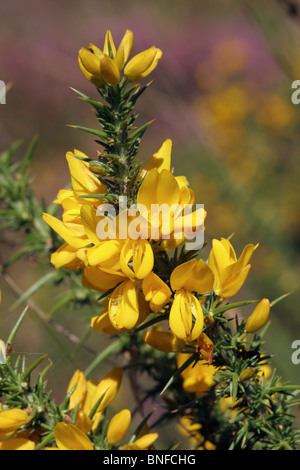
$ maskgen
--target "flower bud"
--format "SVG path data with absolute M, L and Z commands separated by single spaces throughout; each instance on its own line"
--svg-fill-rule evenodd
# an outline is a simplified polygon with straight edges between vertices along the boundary
M 82 47 L 79 51 L 78 56 L 78 63 L 81 71 L 85 77 L 92 83 L 98 87 L 105 85 L 101 77 L 100 70 L 100 61 L 99 57 L 90 50 L 88 50 Z
M 122 411 L 114 415 L 109 424 L 107 432 L 107 442 L 112 445 L 113 445 L 121 441 L 127 432 L 131 422 L 131 412 L 127 409 L 123 409 Z
M 263 327 L 266 323 L 268 319 L 270 310 L 270 303 L 268 299 L 264 298 L 260 302 L 255 308 L 253 312 L 247 320 L 245 327 L 245 330 L 249 333 L 254 333 Z
M 253 367 L 249 367 L 242 371 L 240 375 L 239 376 L 239 380 L 242 381 L 248 380 L 248 379 L 252 378 L 255 373 L 255 369 Z
M 157 65 L 162 55 L 162 51 L 154 46 L 136 55 L 129 61 L 124 70 L 124 75 L 130 82 L 134 82 L 139 80 L 145 77 L 151 73 Z
M 153 348 L 160 351 L 165 352 L 178 352 L 184 349 L 185 345 L 184 341 L 174 336 L 172 333 L 159 331 L 146 331 L 143 337 L 144 341 Z

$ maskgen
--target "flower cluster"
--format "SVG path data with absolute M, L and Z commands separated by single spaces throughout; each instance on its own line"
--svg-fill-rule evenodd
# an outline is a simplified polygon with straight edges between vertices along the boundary
M 137 100 L 148 87 L 134 83 L 150 75 L 163 54 L 154 46 L 128 60 L 133 46 L 133 34 L 128 29 L 116 49 L 110 30 L 106 33 L 103 50 L 92 44 L 79 50 L 78 60 L 80 69 L 101 96 L 100 102 L 74 89 L 80 98 L 92 105 L 101 130 L 72 126 L 95 136 L 101 148 L 95 159 L 76 149 L 66 155 L 71 181 L 69 188 L 60 190 L 50 211 L 42 211 L 48 235 L 51 231 L 51 261 L 55 268 L 53 282 L 67 280 L 75 284 L 78 295 L 92 309 L 88 331 L 106 333 L 112 340 L 85 370 L 75 369 L 61 404 L 56 406 L 46 391 L 44 377 L 51 365 L 43 368 L 32 385 L 32 375 L 46 355 L 28 367 L 19 358 L 13 365 L 11 344 L 24 316 L 24 311 L 6 342 L 0 340 L 0 390 L 3 396 L 0 412 L 0 450 L 144 450 L 152 448 L 158 437 L 155 426 L 176 417 L 181 432 L 197 450 L 266 448 L 270 449 L 297 448 L 298 433 L 294 430 L 290 412 L 289 393 L 299 389 L 282 383 L 273 372 L 270 376 L 266 356 L 261 350 L 261 338 L 266 330 L 271 307 L 288 294 L 270 302 L 268 298 L 232 302 L 232 298 L 242 289 L 251 268 L 250 261 L 259 244 L 247 244 L 238 257 L 230 238 L 213 239 L 205 257 L 203 239 L 207 215 L 203 205 L 195 202 L 195 194 L 185 176 L 175 176 L 171 161 L 172 141 L 167 138 L 146 162 L 136 159 L 142 136 L 150 123 L 134 128 L 137 117 L 134 108 Z M 133 421 L 129 404 L 107 420 L 107 409 L 119 391 L 125 369 L 129 371 L 130 384 L 144 418 L 132 433 Z M 120 354 L 118 364 L 100 381 L 86 378 L 109 354 Z M 157 420 L 150 424 L 141 407 L 159 391 L 164 404 Z M 257 302 L 248 318 L 236 314 L 236 309 Z M 150 385 L 145 382 L 140 390 L 136 371 L 148 374 Z M 61 218 L 55 216 L 55 208 L 61 211 Z M 86 335 L 77 342 L 82 347 Z M 30 287 L 28 295 L 36 290 Z
M 149 75 L 155 68 L 162 55 L 162 51 L 154 46 L 136 55 L 127 63 L 132 50 L 134 39 L 133 32 L 127 29 L 117 49 L 116 48 L 110 31 L 108 30 L 106 33 L 103 50 L 100 50 L 96 45 L 91 44 L 86 48 L 81 48 L 78 55 L 78 60 L 79 66 L 84 76 L 92 83 L 98 87 L 103 87 L 107 84 L 116 85 L 120 82 L 120 73 L 124 68 L 124 77 L 130 82 L 136 82 Z

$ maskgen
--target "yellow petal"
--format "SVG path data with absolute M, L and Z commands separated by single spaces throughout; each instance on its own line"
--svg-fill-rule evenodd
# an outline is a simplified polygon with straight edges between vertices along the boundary
M 72 247 L 76 249 L 84 247 L 88 244 L 87 238 L 84 238 L 84 234 L 77 232 L 77 233 L 69 228 L 62 222 L 56 218 L 49 214 L 44 213 L 43 216 L 44 221 L 56 232 Z M 76 225 L 75 223 L 73 227 L 75 229 Z
M 72 186 L 74 191 L 76 195 L 81 195 L 101 194 L 105 193 L 105 187 L 98 179 L 89 169 L 88 163 L 82 160 L 78 159 L 75 155 L 85 158 L 89 158 L 86 155 L 78 150 L 73 151 L 75 152 L 67 152 L 66 157 L 68 163 L 71 176 Z M 89 199 L 89 203 L 94 202 L 101 204 L 101 199 L 98 198 L 94 199 Z
M 28 439 L 22 438 L 13 438 L 15 439 L 10 439 L 3 442 L 0 442 L 0 450 L 19 450 L 23 451 L 28 450 L 34 450 L 35 446 L 34 442 Z
M 137 288 L 134 282 L 129 280 L 123 282 L 115 288 L 110 297 L 109 304 L 109 317 L 112 324 L 116 329 L 126 328 L 127 329 L 131 329 L 137 324 L 139 317 L 139 308 Z
M 67 389 L 67 393 L 69 393 L 74 387 L 74 390 L 70 397 L 69 404 L 69 408 L 71 409 L 75 408 L 77 404 L 82 404 L 86 396 L 87 392 L 87 382 L 84 373 L 80 370 L 76 370 L 73 375 L 70 381 Z
M 122 273 L 118 274 L 109 273 L 105 270 L 97 267 L 91 266 L 87 266 L 82 273 L 82 282 L 83 286 L 102 292 L 104 292 L 115 287 L 119 283 L 125 279 Z
M 197 261 L 194 259 L 187 262 L 183 263 L 175 268 L 172 273 L 170 278 L 171 286 L 173 290 L 178 290 L 183 288 L 189 291 L 195 291 L 201 294 L 207 293 L 212 289 L 214 277 L 212 271 L 204 260 Z
M 249 264 L 241 270 L 237 272 L 235 266 L 231 265 L 223 270 L 220 277 L 220 282 L 219 289 L 217 292 L 214 287 L 214 291 L 222 298 L 229 298 L 233 296 L 240 290 L 244 283 L 248 275 L 251 265 Z
M 151 310 L 154 311 L 160 310 L 163 306 L 169 302 L 172 293 L 170 289 L 166 283 L 157 275 L 152 272 L 143 279 L 142 288 L 146 301 L 149 301 Z
M 106 375 L 104 379 L 102 379 L 96 387 L 91 397 L 91 402 L 90 406 L 92 410 L 93 408 L 102 396 L 103 396 L 101 401 L 97 410 L 98 412 L 102 412 L 109 404 L 115 397 L 120 387 L 122 379 L 122 368 L 118 367 L 115 367 Z
M 151 245 L 147 240 L 141 239 L 133 240 L 131 239 L 126 241 L 121 251 L 120 262 L 121 268 L 125 275 L 131 278 L 143 279 L 152 271 L 154 263 L 154 257 Z M 132 269 L 128 266 L 132 261 Z
M 56 443 L 60 450 L 94 450 L 93 445 L 89 438 L 78 428 L 71 424 L 67 424 L 63 422 L 61 422 L 56 425 L 54 430 Z
M 115 60 L 117 64 L 120 71 L 122 70 L 129 57 L 132 50 L 134 38 L 132 31 L 128 30 L 126 30 L 125 34 L 123 37 L 117 50 Z
M 101 76 L 104 81 L 109 84 L 114 85 L 118 84 L 120 80 L 120 74 L 118 66 L 116 62 L 107 55 L 104 54 L 100 61 Z
M 158 62 L 161 56 L 161 51 L 154 46 L 134 56 L 129 62 L 126 66 L 124 70 L 124 74 L 130 82 L 138 81 L 139 80 L 150 73 L 154 69 Z
M 182 350 L 185 346 L 185 342 L 176 337 L 172 334 L 168 332 L 158 331 L 148 331 L 144 334 L 143 338 L 145 342 L 153 348 L 165 352 L 177 352 Z
M 152 156 L 146 163 L 143 167 L 141 171 L 141 177 L 144 177 L 147 172 L 154 168 L 156 168 L 160 171 L 164 169 L 171 171 L 171 157 L 172 143 L 171 139 L 166 139 L 158 150 Z
M 82 205 L 80 210 L 81 220 L 83 226 L 87 237 L 90 241 L 96 245 L 100 243 L 100 241 L 97 235 L 97 224 L 99 220 L 99 219 L 96 215 L 96 208 L 90 205 L 86 204 Z
M 28 422 L 28 415 L 24 410 L 16 408 L 11 408 L 13 409 L 8 409 L 0 412 L 0 440 L 6 439 L 12 435 L 17 430 L 23 425 Z
M 102 87 L 106 84 L 105 83 L 101 78 L 96 77 L 87 71 L 83 65 L 81 61 L 80 57 L 78 57 L 78 64 L 81 71 L 85 78 L 94 85 L 98 88 Z
M 174 335 L 180 339 L 187 341 L 193 341 L 199 336 L 203 328 L 203 314 L 201 304 L 197 298 L 189 292 L 188 293 L 183 289 L 177 292 L 171 308 L 169 319 L 169 325 Z M 193 318 L 195 321 L 193 324 Z
M 157 439 L 159 434 L 155 433 L 151 433 L 143 436 L 139 438 L 134 442 L 133 443 L 128 445 L 124 445 L 121 450 L 145 450 L 149 448 Z
M 92 52 L 82 47 L 79 51 L 79 57 L 82 64 L 86 71 L 90 74 L 98 78 L 101 78 L 100 71 L 100 62 L 98 57 Z
M 111 58 L 114 58 L 116 54 L 116 50 L 111 32 L 110 30 L 107 30 L 106 33 L 104 45 L 103 50 L 103 54 L 110 56 L 110 53 L 112 53 L 113 57 Z
M 77 250 L 66 243 L 65 243 L 54 252 L 51 256 L 51 261 L 57 270 L 58 269 L 63 266 L 67 265 L 77 259 Z

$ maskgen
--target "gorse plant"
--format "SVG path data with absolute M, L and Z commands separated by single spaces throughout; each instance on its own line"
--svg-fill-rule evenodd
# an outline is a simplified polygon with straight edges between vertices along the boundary
M 210 251 L 202 242 L 206 216 L 203 206 L 195 203 L 194 193 L 185 176 L 174 176 L 171 163 L 172 142 L 168 138 L 145 163 L 139 157 L 139 144 L 150 122 L 137 127 L 136 102 L 150 86 L 136 83 L 152 73 L 163 53 L 154 46 L 130 58 L 133 42 L 132 31 L 127 32 L 116 49 L 111 33 L 107 30 L 103 50 L 94 45 L 80 49 L 78 59 L 80 69 L 101 96 L 99 101 L 75 90 L 78 96 L 94 108 L 101 129 L 93 129 L 78 125 L 74 127 L 95 136 L 100 149 L 94 159 L 77 149 L 66 154 L 71 180 L 70 188 L 59 190 L 57 198 L 49 208 L 37 202 L 28 183 L 29 153 L 18 167 L 10 163 L 10 151 L 3 154 L 0 163 L 5 170 L 5 183 L 1 188 L 4 203 L 1 214 L 4 226 L 26 234 L 20 254 L 51 253 L 52 270 L 21 296 L 24 302 L 42 285 L 69 282 L 66 294 L 53 309 L 57 310 L 70 300 L 77 307 L 88 306 L 91 313 L 88 333 L 109 337 L 107 349 L 100 350 L 84 372 L 78 369 L 74 372 L 61 405 L 56 405 L 46 387 L 45 377 L 51 365 L 46 366 L 33 381 L 33 373 L 45 358 L 41 358 L 29 367 L 13 351 L 13 339 L 21 324 L 25 311 L 8 339 L 1 342 L 0 388 L 3 400 L 0 422 L 0 449 L 42 449 L 55 448 L 72 450 L 145 449 L 160 447 L 160 425 L 175 421 L 181 436 L 167 444 L 169 450 L 181 445 L 177 440 L 185 439 L 189 448 L 215 450 L 298 449 L 299 434 L 291 409 L 300 402 L 297 396 L 300 387 L 283 382 L 270 367 L 269 358 L 263 351 L 263 339 L 272 307 L 287 295 L 274 299 L 231 301 L 245 283 L 251 267 L 249 262 L 259 249 L 258 244 L 247 244 L 238 257 L 230 238 L 213 239 Z M 123 373 L 133 373 L 135 378 L 132 386 L 139 389 L 138 411 L 148 399 L 161 399 L 163 404 L 159 417 L 149 424 L 150 412 L 133 431 L 131 421 L 135 400 L 109 420 L 105 412 L 120 388 Z M 86 378 L 108 357 L 118 359 L 118 364 L 100 381 Z M 236 314 L 236 310 L 256 303 L 248 319 Z M 61 219 L 54 216 L 59 206 L 62 210 Z M 139 377 L 149 378 L 140 387 Z M 85 337 L 78 342 L 83 348 Z

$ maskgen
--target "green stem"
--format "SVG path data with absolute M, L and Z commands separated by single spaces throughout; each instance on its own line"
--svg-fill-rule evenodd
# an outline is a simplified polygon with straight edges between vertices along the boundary
M 122 342 L 119 338 L 117 341 L 115 341 L 107 346 L 91 363 L 86 369 L 84 373 L 86 377 L 99 365 L 108 357 L 113 354 L 115 354 L 119 353 L 122 349 Z

